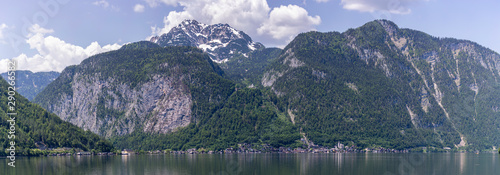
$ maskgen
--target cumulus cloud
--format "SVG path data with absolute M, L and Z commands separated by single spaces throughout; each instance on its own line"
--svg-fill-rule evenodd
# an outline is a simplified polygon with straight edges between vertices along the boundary
M 162 3 L 168 5 L 173 6 L 177 6 L 178 0 L 143 0 L 151 7 L 156 7 L 160 4 Z
M 99 0 L 101 1 L 96 1 L 92 3 L 93 5 L 100 6 L 105 8 L 109 7 L 110 3 L 105 0 Z
M 240 30 L 245 29 L 257 28 L 262 22 L 266 20 L 270 9 L 266 1 L 264 0 L 179 0 L 178 4 L 184 7 L 184 10 L 179 12 L 175 11 L 170 12 L 164 19 L 165 26 L 162 28 L 157 28 L 153 34 L 158 34 L 167 33 L 170 29 L 178 24 L 185 19 L 195 19 L 203 23 L 209 24 L 226 23 Z
M 374 12 L 378 11 L 387 12 L 394 14 L 407 14 L 411 13 L 411 9 L 408 7 L 415 3 L 425 1 L 429 1 L 427 0 L 342 0 L 341 3 L 344 9 L 351 10 L 355 10 L 363 12 Z
M 9 28 L 8 27 L 5 23 L 2 23 L 0 26 L 0 43 L 5 43 L 4 38 L 5 38 L 4 33 L 5 29 Z
M 120 9 L 119 8 L 115 6 L 110 4 L 108 1 L 104 0 L 99 0 L 101 1 L 96 1 L 91 4 L 102 7 L 105 9 L 108 9 L 106 8 L 110 7 L 110 9 L 116 12 L 120 11 Z
M 160 35 L 169 31 L 185 19 L 194 19 L 206 24 L 226 23 L 239 30 L 241 30 L 253 37 L 255 41 L 265 42 L 277 45 L 283 45 L 292 37 L 299 33 L 314 29 L 314 26 L 319 24 L 321 20 L 319 16 L 312 17 L 308 15 L 307 11 L 301 7 L 295 5 L 283 6 L 271 9 L 266 0 L 145 0 L 148 2 L 156 2 L 150 5 L 157 5 L 161 2 L 168 5 L 174 4 L 183 7 L 183 11 L 171 11 L 164 19 L 164 27 L 152 27 L 152 35 Z M 276 27 L 285 33 L 273 32 L 270 27 Z M 287 17 L 282 15 L 290 15 Z M 300 21 L 292 21 L 294 20 L 302 20 Z
M 4 37 L 3 32 L 6 28 L 7 29 L 8 26 L 4 23 L 3 22 L 0 26 L 0 39 Z
M 52 33 L 55 31 L 51 29 L 47 29 L 43 28 L 37 24 L 35 24 L 29 28 L 30 32 L 28 35 L 28 37 L 30 37 L 36 34 L 47 34 Z
M 73 45 L 53 36 L 45 36 L 46 34 L 54 32 L 53 30 L 45 29 L 35 24 L 30 28 L 30 32 L 29 38 L 25 41 L 29 45 L 31 49 L 35 49 L 38 53 L 30 57 L 25 54 L 23 54 L 11 59 L 17 61 L 17 70 L 30 70 L 34 72 L 51 71 L 56 71 L 61 72 L 66 66 L 78 64 L 87 57 L 100 53 L 118 49 L 122 46 L 118 44 L 100 46 L 97 42 L 93 42 L 85 48 L 79 46 Z M 7 72 L 7 67 L 8 59 L 0 60 L 0 72 Z
M 192 15 L 185 11 L 181 12 L 171 11 L 168 16 L 165 16 L 163 20 L 164 26 L 165 27 L 155 27 L 157 26 L 151 27 L 152 32 L 152 36 L 158 36 L 162 34 L 167 33 L 171 30 L 170 29 L 176 26 L 181 23 L 184 19 L 197 19 L 192 16 Z M 203 22 L 205 21 L 201 21 L 199 22 Z
M 140 13 L 144 12 L 145 7 L 143 6 L 145 5 L 140 4 L 136 4 L 133 9 L 134 9 L 134 12 Z
M 286 39 L 291 40 L 294 35 L 303 31 L 307 31 L 314 30 L 313 26 L 321 24 L 321 20 L 319 16 L 311 17 L 306 10 L 298 6 L 294 5 L 289 5 L 287 6 L 281 6 L 272 10 L 269 18 L 261 27 L 257 29 L 258 33 L 262 35 L 269 35 L 275 39 L 281 40 L 282 39 Z

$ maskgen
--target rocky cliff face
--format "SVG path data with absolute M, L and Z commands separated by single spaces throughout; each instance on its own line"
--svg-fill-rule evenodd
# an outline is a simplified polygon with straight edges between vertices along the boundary
M 195 20 L 185 20 L 177 26 L 173 28 L 167 33 L 160 36 L 156 36 L 150 39 L 151 42 L 159 44 L 161 46 L 191 46 L 200 48 L 209 54 L 213 61 L 220 63 L 228 61 L 232 57 L 238 54 L 246 55 L 252 51 L 264 48 L 262 44 L 254 42 L 252 40 L 248 35 L 231 27 L 227 24 L 219 24 L 209 25 L 200 23 Z
M 174 48 L 159 48 L 123 49 L 94 56 L 84 61 L 79 65 L 66 68 L 58 79 L 51 84 L 46 91 L 37 97 L 36 101 L 48 110 L 56 114 L 64 120 L 83 128 L 107 137 L 130 134 L 137 129 L 147 133 L 168 133 L 174 131 L 191 123 L 194 115 L 193 108 L 194 99 L 190 88 L 197 88 L 196 83 L 206 83 L 198 74 L 206 74 L 220 77 L 214 69 L 216 65 L 210 62 L 209 58 L 196 49 L 188 47 L 176 47 Z M 202 92 L 209 95 L 215 92 Z M 214 97 L 207 100 L 216 101 Z M 198 101 L 201 95 L 197 95 Z
M 73 95 L 62 93 L 64 98 L 60 100 L 58 104 L 53 105 L 50 109 L 63 119 L 92 132 L 109 137 L 115 135 L 122 135 L 131 133 L 136 128 L 143 126 L 142 130 L 145 132 L 156 133 L 165 133 L 173 131 L 177 128 L 186 126 L 190 123 L 192 100 L 190 95 L 185 87 L 175 85 L 175 81 L 179 81 L 179 79 L 172 77 L 158 75 L 154 75 L 152 80 L 134 88 L 122 83 L 118 83 L 113 79 L 102 80 L 96 75 L 91 76 L 78 74 L 72 76 L 72 89 Z

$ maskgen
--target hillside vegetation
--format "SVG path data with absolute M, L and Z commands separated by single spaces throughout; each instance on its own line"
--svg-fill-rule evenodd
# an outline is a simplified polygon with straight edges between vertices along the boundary
M 72 148 L 79 148 L 85 151 L 109 152 L 115 149 L 108 141 L 89 131 L 85 131 L 70 123 L 62 120 L 57 116 L 47 111 L 36 104 L 30 102 L 25 98 L 18 94 L 15 95 L 15 110 L 11 111 L 7 103 L 14 101 L 8 99 L 9 95 L 8 87 L 11 87 L 4 79 L 0 79 L 0 131 L 3 135 L 0 139 L 0 156 L 6 156 L 10 153 L 6 149 L 10 148 L 10 142 L 15 141 L 16 155 L 38 155 L 43 153 L 38 148 L 42 146 L 48 148 L 61 148 L 65 147 Z M 15 125 L 14 122 L 15 133 L 8 135 L 14 135 L 15 139 L 10 140 L 7 136 L 11 127 L 11 116 L 6 113 L 16 113 L 15 118 Z
M 453 147 L 471 149 L 488 149 L 499 144 L 500 113 L 497 109 L 499 100 L 499 70 L 500 56 L 494 52 L 469 41 L 436 38 L 421 32 L 408 29 L 400 29 L 390 21 L 381 20 L 368 23 L 356 29 L 351 29 L 343 33 L 332 32 L 328 33 L 311 32 L 298 35 L 285 49 L 283 53 L 264 75 L 262 85 L 270 87 L 278 96 L 284 111 L 290 111 L 296 116 L 295 121 L 311 140 L 318 144 L 331 146 L 339 141 L 345 143 L 353 143 L 362 147 L 379 146 L 398 149 L 427 146 L 438 147 Z

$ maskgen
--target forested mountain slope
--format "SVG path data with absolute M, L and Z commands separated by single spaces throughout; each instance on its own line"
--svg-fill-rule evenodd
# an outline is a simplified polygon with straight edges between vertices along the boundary
M 325 145 L 334 145 L 337 141 L 350 142 L 364 146 L 380 145 L 384 147 L 403 148 L 420 146 L 486 148 L 499 145 L 500 119 L 500 90 L 499 86 L 500 56 L 494 52 L 470 41 L 437 38 L 418 31 L 407 29 L 399 29 L 394 23 L 384 20 L 378 20 L 366 24 L 361 27 L 341 33 L 335 32 L 326 33 L 312 32 L 301 34 L 294 39 L 287 47 L 276 63 L 269 68 L 262 78 L 262 85 L 269 87 L 279 96 L 280 106 L 290 114 L 295 122 L 313 142 Z
M 94 150 L 100 152 L 108 152 L 114 149 L 110 143 L 97 135 L 89 131 L 85 131 L 70 123 L 62 120 L 57 116 L 47 111 L 36 104 L 30 102 L 25 98 L 18 94 L 11 96 L 8 94 L 14 94 L 9 90 L 10 85 L 2 78 L 0 78 L 0 132 L 4 133 L 0 139 L 0 155 L 4 156 L 10 153 L 5 149 L 9 149 L 11 141 L 15 141 L 16 155 L 32 155 L 40 153 L 33 150 L 41 147 L 52 148 L 60 148 L 65 147 L 82 149 L 86 151 Z M 17 115 L 9 115 L 6 113 L 14 113 Z M 14 102 L 14 106 L 7 102 Z M 12 132 L 11 128 L 15 129 Z

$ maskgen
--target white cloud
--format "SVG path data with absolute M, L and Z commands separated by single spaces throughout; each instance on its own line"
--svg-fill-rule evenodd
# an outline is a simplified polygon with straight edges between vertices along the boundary
M 105 9 L 108 9 L 106 8 L 110 7 L 110 9 L 116 12 L 120 11 L 120 9 L 119 8 L 115 6 L 110 4 L 108 1 L 104 0 L 99 0 L 101 1 L 96 1 L 91 4 L 102 7 Z
M 172 6 L 177 6 L 178 0 L 143 0 L 151 7 L 156 7 L 161 3 Z
M 5 44 L 6 42 L 4 40 L 5 36 L 4 35 L 4 30 L 8 28 L 8 26 L 4 23 L 3 22 L 0 26 L 0 43 L 1 43 Z
M 26 41 L 29 44 L 31 49 L 35 49 L 38 53 L 30 57 L 25 54 L 23 54 L 11 59 L 17 61 L 17 70 L 30 70 L 34 72 L 49 71 L 62 71 L 66 66 L 78 64 L 83 60 L 93 55 L 100 53 L 118 49 L 122 46 L 118 44 L 100 46 L 97 42 L 93 42 L 85 48 L 79 46 L 73 45 L 53 36 L 44 36 L 48 33 L 52 33 L 53 30 L 44 29 L 36 24 L 30 28 L 31 33 Z M 7 67 L 8 59 L 0 60 L 0 72 L 7 72 Z
M 145 6 L 141 4 L 136 4 L 133 9 L 134 9 L 134 12 L 140 13 L 144 12 Z
M 183 7 L 183 11 L 171 11 L 164 19 L 164 27 L 152 27 L 152 35 L 160 35 L 168 32 L 171 28 L 176 26 L 185 19 L 194 19 L 202 23 L 208 24 L 225 23 L 252 36 L 254 40 L 266 43 L 270 43 L 276 45 L 283 45 L 292 37 L 299 33 L 314 29 L 314 26 L 319 24 L 321 20 L 319 16 L 312 17 L 307 15 L 307 11 L 301 7 L 294 5 L 284 6 L 272 9 L 269 6 L 266 0 L 160 0 L 146 0 L 151 7 L 160 3 L 173 5 L 174 4 Z M 271 27 L 279 27 L 281 31 L 285 31 L 285 33 L 271 32 Z M 296 19 L 301 20 L 300 22 L 288 20 L 283 19 Z M 279 15 L 292 15 L 287 18 Z
M 363 12 L 374 12 L 379 11 L 386 12 L 394 14 L 407 14 L 411 13 L 411 9 L 408 7 L 415 3 L 425 1 L 429 1 L 427 0 L 342 0 L 341 3 L 344 9 L 351 10 L 355 10 Z
M 32 25 L 29 29 L 30 32 L 27 37 L 30 37 L 36 34 L 47 34 L 52 33 L 55 31 L 51 29 L 47 29 L 43 28 L 37 24 L 33 24 L 35 25 Z
M 105 8 L 109 7 L 110 4 L 105 0 L 99 0 L 101 1 L 96 1 L 92 3 L 93 5 L 100 6 Z
M 164 17 L 163 21 L 164 25 L 164 27 L 162 28 L 155 27 L 151 27 L 153 37 L 154 36 L 158 36 L 162 34 L 167 33 L 171 30 L 170 29 L 176 26 L 181 23 L 184 19 L 195 19 L 195 18 L 185 11 L 181 12 L 171 11 L 168 16 Z
M 311 17 L 306 10 L 298 6 L 294 5 L 289 5 L 287 6 L 281 6 L 273 9 L 270 14 L 269 20 L 266 21 L 261 27 L 257 29 L 258 33 L 262 35 L 269 35 L 275 39 L 279 40 L 284 39 L 291 40 L 297 34 L 303 31 L 307 31 L 314 30 L 314 26 L 320 24 L 321 20 L 319 16 Z
M 3 22 L 0 26 L 0 39 L 2 39 L 4 37 L 3 32 L 3 30 L 7 29 L 9 27 L 4 23 Z

